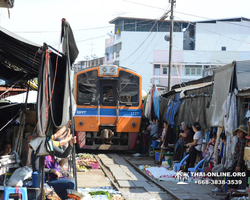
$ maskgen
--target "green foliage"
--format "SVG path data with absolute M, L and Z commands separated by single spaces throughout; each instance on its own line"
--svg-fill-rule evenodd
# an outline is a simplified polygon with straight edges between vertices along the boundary
M 107 191 L 94 191 L 92 192 L 88 192 L 88 194 L 92 195 L 90 196 L 101 195 L 105 195 L 109 198 L 107 199 L 111 199 L 111 196 L 109 192 Z

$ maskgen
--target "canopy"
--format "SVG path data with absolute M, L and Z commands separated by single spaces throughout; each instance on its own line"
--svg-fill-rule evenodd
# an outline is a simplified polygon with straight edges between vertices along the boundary
M 21 79 L 25 81 L 32 78 L 37 77 L 40 65 L 41 60 L 41 56 L 38 52 L 40 46 L 25 39 L 7 30 L 0 26 L 0 68 L 1 74 L 0 72 L 0 77 L 3 81 L 0 82 L 1 85 L 6 85 L 11 84 Z
M 13 103 L 25 103 L 27 92 L 22 93 L 17 95 L 10 96 L 6 98 L 5 99 L 12 102 Z M 36 103 L 37 99 L 37 91 L 29 91 L 28 96 L 28 98 L 27 103 Z

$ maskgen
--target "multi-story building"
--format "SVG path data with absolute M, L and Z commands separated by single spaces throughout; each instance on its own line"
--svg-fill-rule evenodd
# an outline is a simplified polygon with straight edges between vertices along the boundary
M 177 84 L 181 82 L 200 78 L 204 76 L 213 73 L 211 69 L 230 63 L 234 60 L 249 60 L 250 56 L 250 19 L 244 18 L 232 18 L 230 19 L 213 20 L 196 22 L 176 21 L 174 23 L 173 36 L 171 85 Z M 169 41 L 165 36 L 169 36 L 170 26 L 170 21 L 166 20 L 164 21 L 149 19 L 118 17 L 109 22 L 115 25 L 115 33 L 113 41 L 113 49 L 107 43 L 106 39 L 106 56 L 109 49 L 109 56 L 113 50 L 112 59 L 111 63 L 130 68 L 136 71 L 142 75 L 143 85 L 143 89 L 147 91 L 153 84 L 167 86 L 168 78 Z
M 214 69 L 237 60 L 237 61 L 244 60 L 249 60 L 250 56 L 250 19 L 244 18 L 231 18 L 229 19 L 212 20 L 206 21 L 194 22 L 190 22 L 191 25 L 183 32 L 183 48 L 177 51 L 173 49 L 172 56 L 172 62 L 171 85 L 172 85 L 200 78 L 207 75 L 211 75 Z M 163 50 L 154 50 L 153 67 L 153 72 L 152 83 L 155 84 L 168 86 L 168 57 L 164 56 L 169 54 L 169 51 Z
M 163 21 L 159 20 L 152 19 L 136 18 L 118 17 L 110 21 L 110 23 L 115 25 L 113 47 L 113 63 L 123 67 L 127 67 L 136 71 L 142 75 L 142 87 L 146 92 L 151 86 L 150 80 L 152 77 L 152 68 L 153 54 L 154 50 L 162 49 L 167 50 L 169 45 L 164 38 L 166 34 L 169 34 L 170 28 L 170 21 L 168 20 Z M 177 44 L 172 48 L 176 50 L 182 47 L 182 43 L 183 37 L 182 29 L 187 28 L 188 22 L 179 21 L 174 24 L 174 42 Z M 106 48 L 106 52 L 110 49 L 110 46 Z
M 78 61 L 78 62 L 74 64 L 74 69 L 75 73 L 76 73 L 84 69 L 84 68 L 98 66 L 105 64 L 105 57 L 98 57 L 100 58 L 86 59 L 88 60 Z

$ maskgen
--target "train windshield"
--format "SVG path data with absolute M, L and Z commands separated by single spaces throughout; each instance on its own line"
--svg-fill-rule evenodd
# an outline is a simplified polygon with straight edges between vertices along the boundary
M 104 86 L 103 89 L 103 102 L 107 102 L 112 103 L 114 101 L 113 88 L 112 86 Z
M 92 71 L 78 75 L 77 82 L 78 82 L 77 87 L 78 92 L 77 93 L 77 104 L 79 105 L 90 104 L 94 104 L 98 101 L 97 84 L 97 70 L 93 71 Z
M 138 101 L 138 84 L 132 84 L 129 83 L 125 84 L 121 84 L 120 87 L 121 89 L 119 93 L 120 98 L 120 102 L 123 103 L 137 103 Z

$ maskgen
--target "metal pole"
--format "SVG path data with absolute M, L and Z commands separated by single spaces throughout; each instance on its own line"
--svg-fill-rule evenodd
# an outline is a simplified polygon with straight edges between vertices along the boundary
M 174 17 L 173 14 L 173 10 L 174 4 L 176 0 L 170 0 L 171 2 L 171 12 L 170 21 L 171 19 L 170 24 L 170 36 L 169 51 L 169 65 L 168 80 L 168 91 L 171 91 L 171 69 L 172 59 L 171 61 L 172 55 L 172 43 L 173 27 L 173 21 Z
M 69 53 L 69 46 L 68 35 L 68 31 L 65 31 L 66 32 L 67 44 L 67 53 L 68 69 L 68 74 L 69 82 L 68 80 L 70 95 L 69 94 L 70 100 L 70 119 L 72 120 L 71 131 L 72 134 L 74 138 L 75 135 L 74 129 L 75 130 L 74 124 L 74 120 L 72 112 L 72 98 L 71 93 L 72 95 L 71 87 L 70 70 L 71 69 Z M 75 156 L 76 152 L 75 148 L 75 144 L 73 144 L 72 153 L 73 174 L 75 179 L 75 190 L 77 190 L 77 178 L 76 165 Z M 64 29 L 66 30 L 66 28 Z

